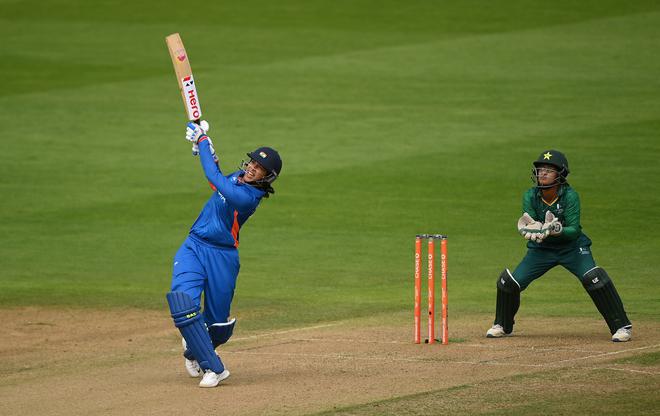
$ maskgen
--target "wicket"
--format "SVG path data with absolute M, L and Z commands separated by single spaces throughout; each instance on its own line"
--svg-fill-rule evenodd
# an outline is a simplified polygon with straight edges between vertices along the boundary
M 428 320 L 428 340 L 424 342 L 431 344 L 436 342 L 435 333 L 435 240 L 440 240 L 441 268 L 441 300 L 442 326 L 441 330 L 442 334 L 442 345 L 448 345 L 447 298 L 447 236 L 440 234 L 417 234 L 415 241 L 414 282 L 414 341 L 417 345 L 421 343 L 421 293 L 422 240 L 428 240 Z

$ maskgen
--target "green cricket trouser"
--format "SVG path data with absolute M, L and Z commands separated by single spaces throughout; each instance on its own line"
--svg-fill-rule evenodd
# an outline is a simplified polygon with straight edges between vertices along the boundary
M 553 267 L 560 265 L 567 269 L 581 281 L 585 273 L 596 266 L 595 262 L 591 253 L 591 243 L 587 238 L 587 241 L 579 241 L 585 245 L 573 244 L 569 247 L 563 248 L 528 248 L 527 254 L 513 272 L 513 276 L 520 286 L 521 291 L 528 287 L 532 282 L 540 277 Z

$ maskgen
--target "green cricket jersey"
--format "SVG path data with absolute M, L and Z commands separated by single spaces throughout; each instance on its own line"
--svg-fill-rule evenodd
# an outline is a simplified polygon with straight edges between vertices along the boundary
M 557 236 L 549 236 L 539 244 L 532 241 L 527 242 L 527 248 L 564 248 L 572 246 L 589 246 L 591 243 L 590 239 L 582 232 L 582 228 L 580 224 L 580 202 L 578 194 L 570 185 L 566 183 L 560 187 L 557 198 L 553 201 L 543 201 L 541 190 L 534 187 L 525 192 L 523 196 L 523 212 L 526 212 L 536 221 L 544 222 L 547 211 L 551 211 L 559 220 L 563 227 L 562 233 Z

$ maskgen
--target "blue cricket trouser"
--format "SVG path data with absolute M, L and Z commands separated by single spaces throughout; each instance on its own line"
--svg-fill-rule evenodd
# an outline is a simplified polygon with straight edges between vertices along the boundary
M 200 305 L 202 291 L 204 295 L 204 306 L 203 315 L 208 326 L 214 323 L 227 323 L 230 312 L 230 308 L 236 286 L 236 282 L 240 267 L 238 251 L 235 247 L 221 247 L 213 246 L 190 234 L 175 255 L 174 260 L 171 290 L 185 292 L 192 298 L 196 305 Z

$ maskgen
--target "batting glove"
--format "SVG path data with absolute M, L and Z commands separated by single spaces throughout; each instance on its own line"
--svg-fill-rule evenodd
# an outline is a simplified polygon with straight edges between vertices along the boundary
M 197 156 L 199 154 L 199 150 L 197 142 L 199 138 L 202 134 L 206 134 L 210 129 L 210 125 L 206 120 L 202 120 L 198 124 L 191 122 L 187 123 L 186 134 L 186 140 L 191 141 L 192 143 L 192 152 L 193 156 Z M 201 129 L 202 133 L 195 138 L 197 130 Z
M 187 140 L 193 143 L 197 143 L 200 137 L 208 132 L 210 128 L 209 124 L 203 119 L 199 124 L 192 122 L 187 123 L 186 130 L 186 140 Z

